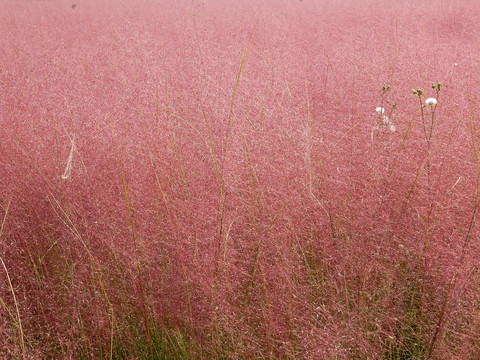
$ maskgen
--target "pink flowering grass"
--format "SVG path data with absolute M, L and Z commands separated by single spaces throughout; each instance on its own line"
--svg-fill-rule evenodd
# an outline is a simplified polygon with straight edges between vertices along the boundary
M 386 1 L 244 1 L 228 4 L 220 0 L 160 2 L 142 0 L 135 3 L 40 1 L 4 1 L 0 3 L 0 259 L 0 357 L 7 359 L 67 358 L 144 359 L 475 359 L 480 356 L 478 191 L 480 182 L 478 63 L 480 36 L 475 17 L 480 8 L 473 1 Z

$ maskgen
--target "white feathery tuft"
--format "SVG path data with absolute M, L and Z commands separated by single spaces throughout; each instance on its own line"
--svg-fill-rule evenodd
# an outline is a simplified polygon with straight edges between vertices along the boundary
M 64 180 L 68 179 L 71 175 L 72 167 L 73 156 L 75 148 L 74 139 L 72 139 L 71 142 L 71 149 L 69 155 L 67 159 L 67 163 L 63 174 L 61 176 L 62 179 Z

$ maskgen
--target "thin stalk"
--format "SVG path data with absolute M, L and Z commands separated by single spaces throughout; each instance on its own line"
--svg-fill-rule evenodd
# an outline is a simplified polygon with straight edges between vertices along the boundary
M 476 185 L 474 199 L 474 207 L 467 232 L 462 249 L 462 252 L 460 260 L 460 264 L 462 264 L 464 259 L 469 242 L 471 231 L 473 227 L 477 213 L 479 204 L 480 167 L 477 148 L 476 146 L 474 134 L 473 113 L 472 109 L 470 109 L 470 125 L 472 145 L 475 162 L 476 174 Z M 471 108 L 471 100 L 469 96 L 469 103 Z
M 0 256 L 0 260 L 5 271 L 9 285 L 13 298 L 16 310 L 17 318 L 16 324 L 18 328 L 19 332 L 21 350 L 23 359 L 26 359 L 25 347 L 24 336 L 21 320 L 19 308 L 15 293 L 8 270 L 4 261 Z M 10 199 L 7 205 L 0 229 L 0 239 L 1 239 L 9 208 L 10 207 L 11 199 Z M 2 303 L 12 317 L 13 319 L 12 315 L 2 300 Z
M 113 123 L 111 123 L 111 127 L 114 150 L 116 155 L 117 165 L 118 170 L 121 181 L 125 199 L 128 211 L 130 227 L 134 249 L 135 261 L 139 279 L 139 284 L 141 296 L 143 316 L 144 318 L 144 323 L 150 354 L 152 360 L 154 357 L 151 336 L 149 326 L 146 303 L 146 299 L 144 287 L 142 274 L 140 264 L 138 256 L 138 250 L 136 236 L 135 232 L 134 215 L 130 200 L 126 183 L 124 175 L 120 164 Z
M 115 319 L 114 314 L 113 307 L 110 301 L 103 282 L 101 275 L 94 258 L 87 244 L 83 238 L 81 234 L 74 224 L 70 217 L 67 213 L 62 207 L 56 198 L 51 193 L 50 196 L 53 200 L 54 203 L 51 203 L 53 209 L 56 214 L 65 225 L 75 236 L 79 240 L 81 244 L 85 249 L 89 259 L 92 272 L 92 282 L 94 278 L 96 278 L 100 287 L 101 291 L 106 303 L 108 309 L 107 313 L 110 318 L 111 333 L 110 334 L 110 340 L 109 359 L 112 360 L 113 358 L 113 350 L 114 328 L 114 321 Z M 57 214 L 56 207 L 60 210 L 63 215 L 63 217 L 58 212 Z
M 430 359 L 434 349 L 434 347 L 438 339 L 441 329 L 443 323 L 446 315 L 446 309 L 448 301 L 448 300 L 451 290 L 456 278 L 456 273 L 454 273 L 449 283 L 446 295 L 445 296 L 441 311 L 440 317 L 436 326 L 435 332 L 427 354 L 427 359 Z
M 218 267 L 218 263 L 221 251 L 221 244 L 223 233 L 223 228 L 226 198 L 225 186 L 224 179 L 224 175 L 226 156 L 227 148 L 231 130 L 231 126 L 233 117 L 233 111 L 241 76 L 247 52 L 248 46 L 248 41 L 243 54 L 243 55 L 236 81 L 229 112 L 226 132 L 222 152 L 222 157 L 220 169 L 220 174 L 219 178 L 220 182 L 220 225 L 218 242 L 217 247 L 217 269 Z M 252 29 L 252 33 L 250 36 L 254 33 Z
M 394 47 L 394 54 L 392 66 L 392 70 L 390 76 L 389 84 L 392 84 L 395 72 L 397 58 L 398 46 L 398 19 L 396 15 L 395 22 L 395 28 Z
M 287 202 L 284 202 L 271 221 L 265 233 L 260 239 L 259 243 L 257 245 L 253 263 L 252 262 L 252 267 L 250 271 L 249 277 L 244 295 L 243 303 L 242 307 L 245 307 L 248 298 L 249 292 L 253 282 L 253 278 L 256 268 L 261 248 L 262 245 L 265 238 L 266 237 L 273 226 L 277 218 L 282 211 L 286 203 Z

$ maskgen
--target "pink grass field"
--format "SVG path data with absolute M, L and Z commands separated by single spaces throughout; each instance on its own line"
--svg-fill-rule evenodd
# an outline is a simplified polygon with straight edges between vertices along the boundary
M 0 11 L 0 359 L 480 359 L 480 230 L 478 217 L 480 128 L 480 3 L 473 0 L 346 0 L 304 1 L 147 0 L 125 1 L 1 0 Z M 439 100 L 436 106 L 424 104 L 430 96 Z

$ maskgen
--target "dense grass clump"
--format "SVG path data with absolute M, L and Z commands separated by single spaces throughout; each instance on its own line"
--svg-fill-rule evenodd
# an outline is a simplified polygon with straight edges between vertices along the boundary
M 73 3 L 58 1 L 0 1 L 0 125 L 0 358 L 11 359 L 454 359 L 480 359 L 479 265 L 480 235 L 478 219 L 480 172 L 479 71 L 480 32 L 475 23 L 479 5 L 471 1 L 334 1 L 244 1 L 228 4 L 221 0 L 160 2 L 141 0 L 133 4 L 102 0 Z

